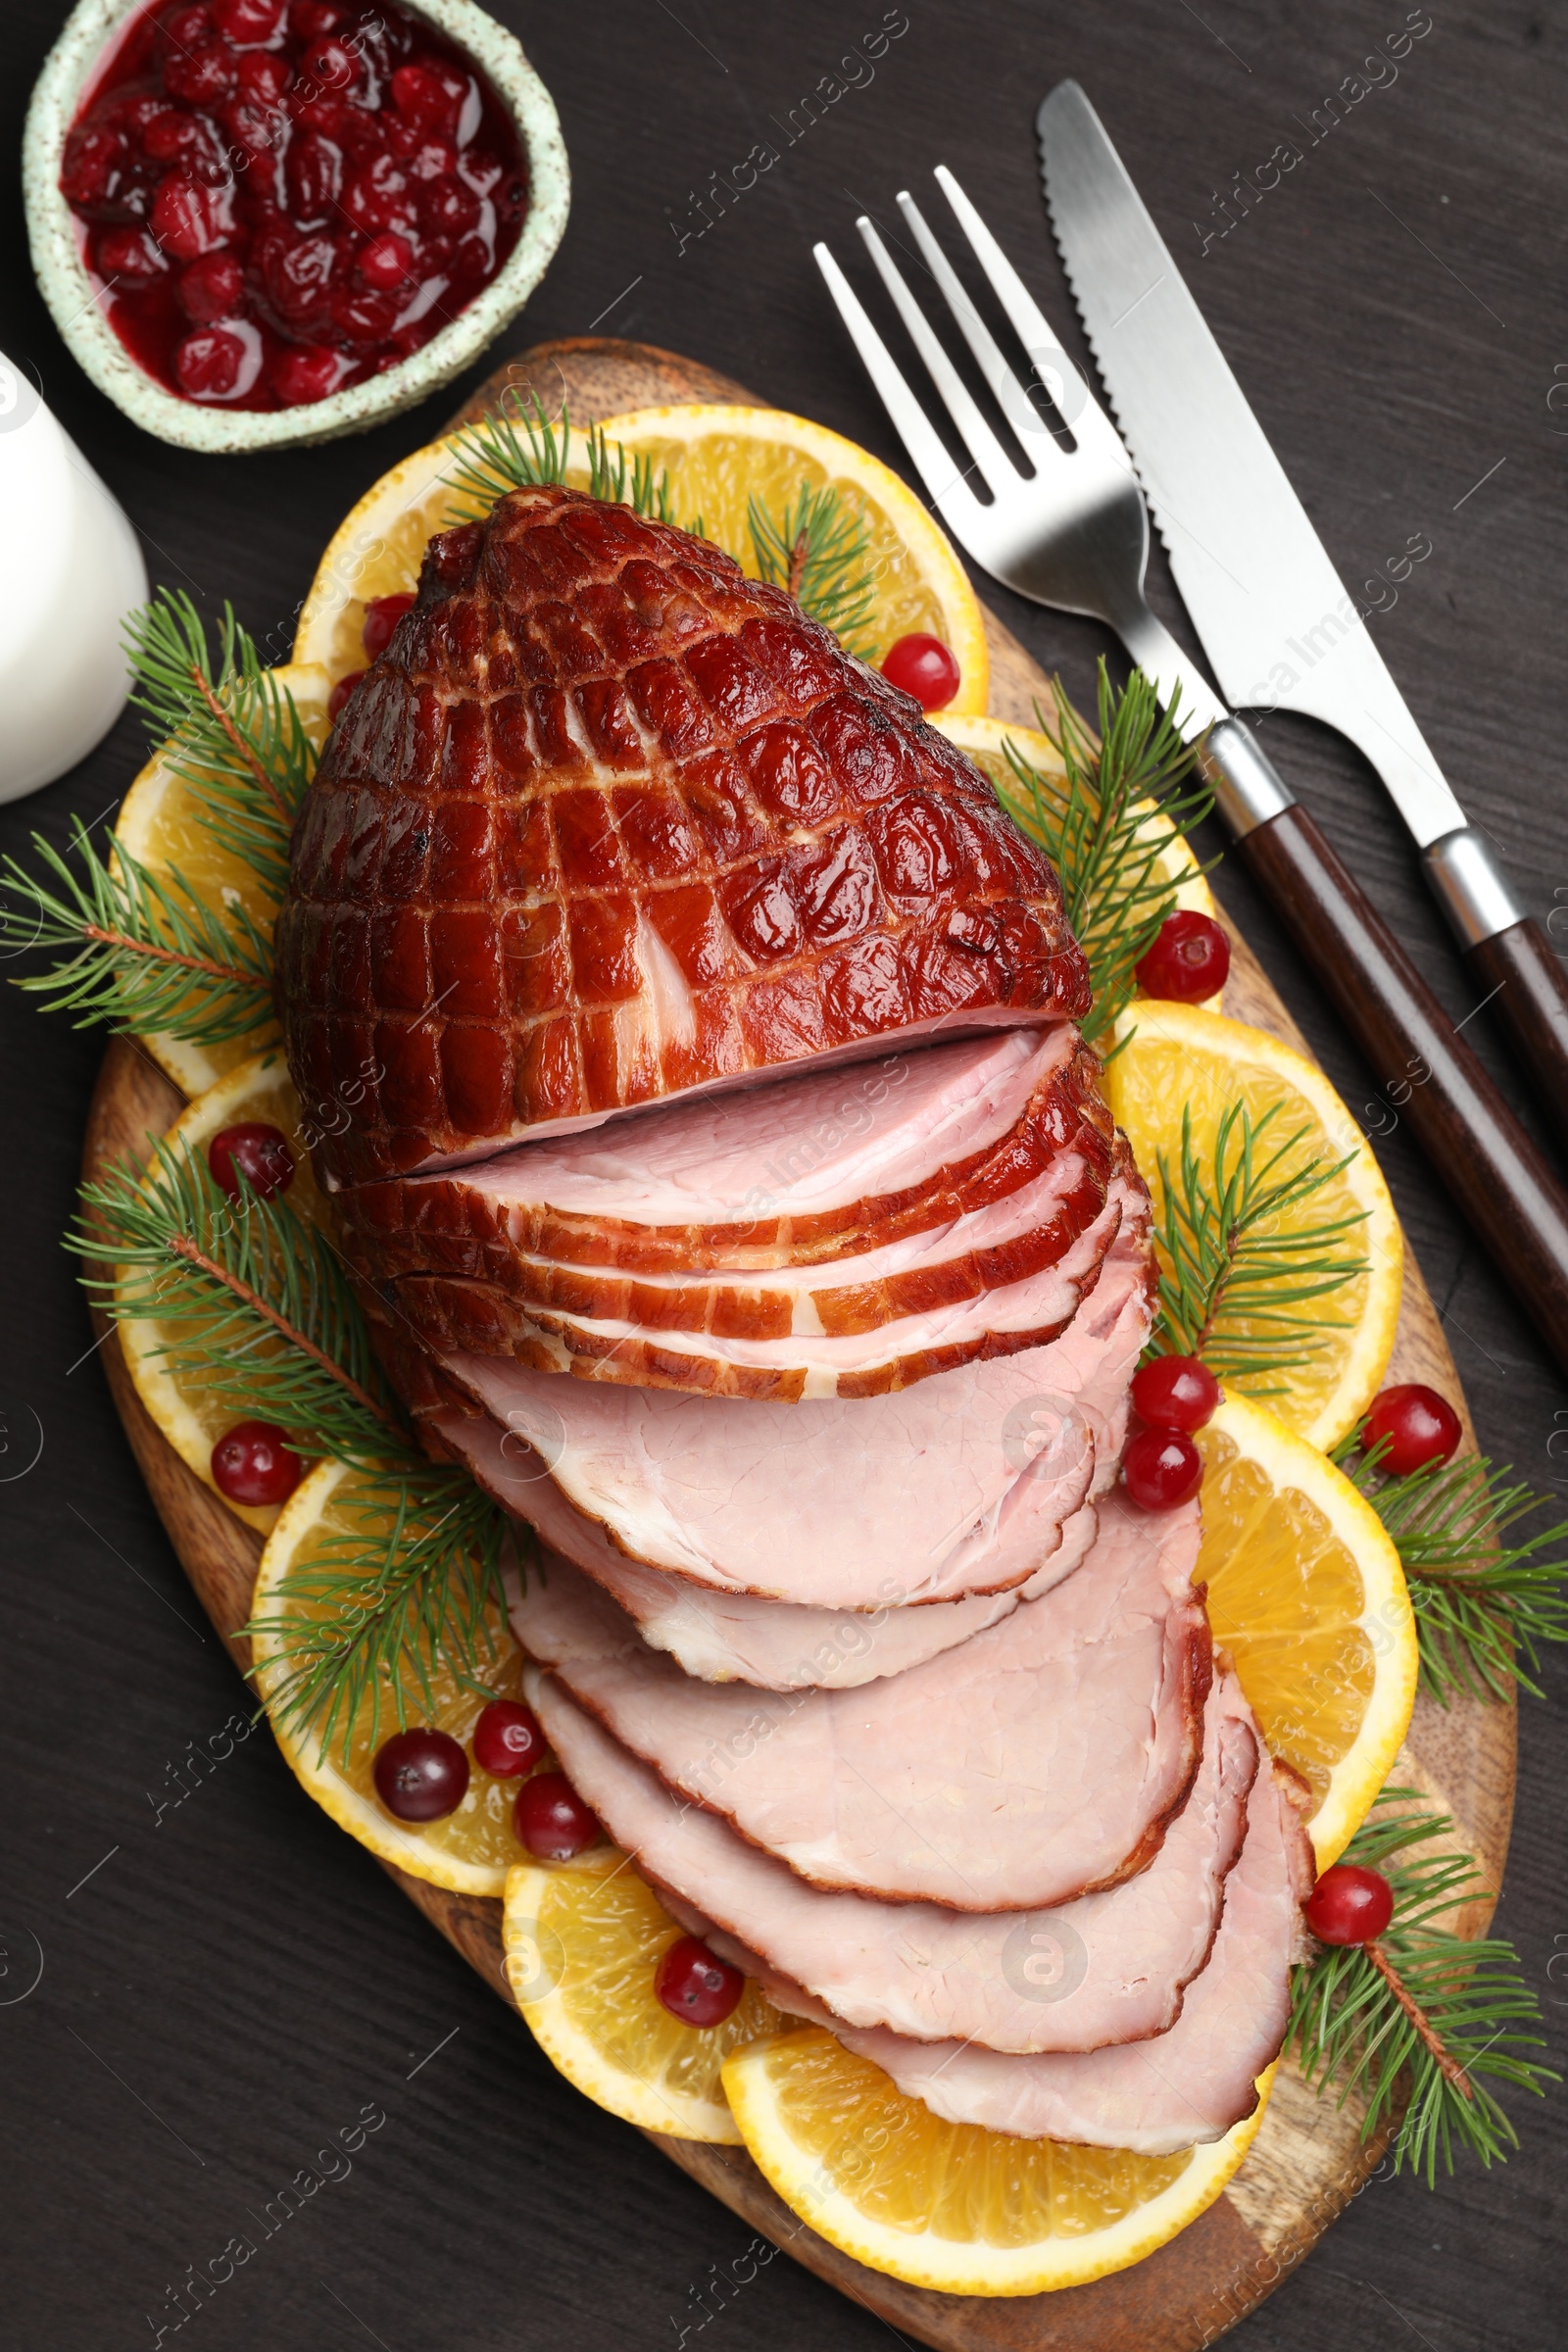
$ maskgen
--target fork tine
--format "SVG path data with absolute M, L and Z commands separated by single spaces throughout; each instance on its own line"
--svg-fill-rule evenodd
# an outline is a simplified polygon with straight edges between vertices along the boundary
M 1059 454 L 1057 444 L 1030 401 L 908 191 L 901 191 L 896 201 L 992 392 L 1026 450 L 1034 457 L 1037 445 L 1044 445 L 1040 453 Z
M 960 537 L 978 503 L 955 469 L 953 460 L 825 242 L 815 244 L 812 252 L 847 329 L 935 506 Z
M 1002 447 L 931 327 L 870 220 L 862 215 L 856 224 L 964 445 L 995 497 L 1000 498 L 1020 487 L 1023 477 Z
M 936 176 L 1004 311 L 1034 363 L 1035 370 L 1077 440 L 1098 445 L 1102 455 L 1113 450 L 1119 464 L 1130 471 L 1125 449 L 1081 372 L 1061 347 L 1051 326 L 1011 264 L 950 169 L 940 165 Z

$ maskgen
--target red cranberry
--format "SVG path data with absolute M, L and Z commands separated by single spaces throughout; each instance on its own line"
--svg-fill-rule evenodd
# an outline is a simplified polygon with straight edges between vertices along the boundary
M 394 104 L 402 118 L 420 128 L 451 139 L 456 134 L 467 87 L 457 75 L 425 61 L 401 65 L 392 75 L 391 89 Z
M 170 164 L 194 151 L 202 142 L 201 126 L 191 116 L 174 108 L 164 109 L 146 124 L 141 134 L 141 143 L 146 156 L 155 163 Z
M 178 261 L 189 262 L 224 244 L 232 229 L 225 193 L 197 185 L 176 172 L 161 179 L 152 204 L 151 226 L 165 250 Z
M 420 217 L 430 230 L 456 239 L 461 238 L 475 227 L 479 219 L 480 200 L 463 181 L 454 178 L 431 183 L 420 201 Z
M 448 1734 L 432 1728 L 418 1728 L 392 1735 L 377 1750 L 372 1767 L 372 1776 L 379 1802 L 397 1819 L 410 1822 L 429 1822 L 454 1813 L 467 1791 L 469 1764 L 463 1746 Z
M 1389 1925 L 1394 1909 L 1394 1892 L 1389 1881 L 1374 1869 L 1337 1862 L 1320 1876 L 1303 1911 L 1309 1932 L 1323 1942 L 1338 1945 L 1361 1944 L 1377 1939 Z
M 392 291 L 402 286 L 414 271 L 414 252 L 407 239 L 393 232 L 385 232 L 362 246 L 357 257 L 357 269 L 367 284 L 379 290 Z
M 1202 1458 L 1191 1435 L 1182 1429 L 1155 1427 L 1141 1429 L 1128 1441 L 1122 1461 L 1125 1489 L 1131 1500 L 1146 1511 L 1160 1512 L 1178 1507 L 1198 1492 L 1203 1476 Z
M 294 0 L 290 12 L 290 29 L 298 38 L 309 41 L 334 29 L 342 22 L 345 12 L 344 8 L 333 4 L 333 0 Z
M 173 50 L 163 65 L 163 84 L 170 96 L 199 109 L 210 110 L 231 94 L 235 83 L 235 61 L 229 49 L 214 41 L 188 50 Z
M 417 205 L 405 172 L 388 153 L 375 156 L 350 179 L 343 206 L 356 226 L 371 234 L 393 228 L 414 226 L 417 217 Z
M 234 316 L 243 304 L 244 274 L 238 260 L 228 253 L 214 252 L 191 264 L 180 273 L 176 289 L 179 302 L 187 317 L 198 322 L 209 323 Z
M 235 47 L 263 47 L 277 33 L 283 19 L 283 0 L 214 0 L 213 15 L 217 30 Z
M 410 179 L 417 184 L 441 180 L 457 171 L 459 160 L 458 150 L 449 142 L 428 137 L 414 127 L 394 121 L 388 130 L 388 143 L 400 159 Z
M 892 684 L 910 696 L 926 710 L 941 709 L 952 703 L 962 680 L 959 666 L 950 648 L 941 639 L 916 631 L 901 638 L 891 647 L 881 662 L 882 671 Z
M 671 1945 L 658 1962 L 655 1973 L 655 1994 L 668 2013 L 685 2024 L 702 2029 L 716 2027 L 733 2013 L 746 1987 L 743 1973 L 711 1952 L 697 1936 L 684 1936 Z
M 248 350 L 240 336 L 217 326 L 204 326 L 186 337 L 174 350 L 173 365 L 181 389 L 194 399 L 221 399 L 239 389 Z
M 211 40 L 214 27 L 212 8 L 203 4 L 177 8 L 163 20 L 163 29 L 170 44 L 185 52 Z
M 328 707 L 329 722 L 336 723 L 367 671 L 362 669 L 345 674 L 336 681 L 329 696 Z
M 331 312 L 334 322 L 345 337 L 357 343 L 373 344 L 381 342 L 394 329 L 398 305 L 393 297 L 377 292 L 340 288 L 332 295 Z
M 167 258 L 151 235 L 144 228 L 119 227 L 105 230 L 96 241 L 96 266 L 101 276 L 140 287 L 150 284 L 168 269 Z
M 304 1474 L 305 1463 L 286 1445 L 284 1432 L 273 1425 L 256 1419 L 234 1425 L 214 1445 L 210 1465 L 215 1485 L 228 1500 L 256 1508 L 283 1503 L 294 1493 Z
M 294 221 L 304 226 L 326 220 L 337 209 L 342 181 L 342 155 L 336 143 L 310 128 L 295 136 L 288 150 L 285 166 L 286 180 Z
M 75 208 L 95 207 L 108 198 L 128 157 L 128 145 L 122 133 L 105 125 L 74 129 L 67 143 L 61 181 L 62 191 Z
M 385 650 L 399 620 L 417 601 L 414 593 L 387 596 L 372 600 L 367 604 L 362 633 L 365 650 L 372 661 Z
M 283 406 L 307 405 L 324 398 L 337 388 L 344 372 L 343 357 L 334 350 L 319 347 L 296 346 L 281 353 L 273 365 L 271 380 Z M 342 705 L 338 702 L 332 715 Z
M 208 1163 L 214 1178 L 232 1201 L 241 1199 L 241 1177 L 257 1197 L 268 1199 L 289 1188 L 295 1173 L 295 1156 L 282 1131 L 267 1122 L 249 1121 L 225 1127 L 213 1136 L 208 1148 Z
M 263 51 L 253 51 L 239 58 L 236 70 L 236 78 L 239 91 L 254 102 L 270 107 L 278 104 L 288 86 L 291 76 L 287 61 L 276 54 Z
M 514 1825 L 519 1841 L 539 1859 L 569 1861 L 600 1836 L 600 1824 L 564 1776 L 558 1772 L 537 1773 L 522 1784 L 514 1803 Z
M 343 40 L 328 35 L 317 41 L 306 53 L 301 68 L 302 79 L 326 92 L 346 92 L 353 84 L 359 71 L 355 54 Z
M 1166 918 L 1135 969 L 1139 985 L 1148 996 L 1188 1004 L 1200 1003 L 1219 992 L 1228 974 L 1230 958 L 1228 936 L 1214 919 L 1199 911 L 1179 909 Z
M 546 1744 L 543 1731 L 531 1710 L 520 1702 L 498 1699 L 490 1701 L 479 1714 L 472 1736 L 473 1755 L 480 1767 L 495 1778 L 513 1778 L 528 1772 L 542 1757 Z
M 1404 1476 L 1424 1467 L 1445 1463 L 1451 1458 L 1461 1439 L 1461 1426 L 1454 1408 L 1437 1392 L 1422 1384 L 1398 1384 L 1383 1391 L 1375 1397 L 1359 1435 L 1365 1450 L 1387 1441 L 1379 1465 L 1395 1476 Z
M 1220 1386 L 1211 1371 L 1197 1357 L 1163 1355 L 1140 1366 L 1133 1378 L 1130 1396 L 1135 1410 L 1146 1423 L 1192 1433 L 1203 1427 L 1211 1418 L 1221 1399 Z

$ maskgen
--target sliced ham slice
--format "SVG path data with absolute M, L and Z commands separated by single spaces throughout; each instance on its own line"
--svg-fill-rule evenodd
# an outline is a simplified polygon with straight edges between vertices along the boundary
M 949 1308 L 1031 1277 L 1057 1263 L 1102 1213 L 1116 1158 L 1114 1140 L 1087 1122 L 1040 1174 L 979 1207 L 850 1256 L 783 1267 L 766 1272 L 641 1275 L 515 1253 L 502 1278 L 435 1270 L 398 1277 L 396 1303 L 429 1346 L 510 1354 L 558 1314 L 664 1333 L 756 1341 L 851 1336 L 874 1330 L 903 1316 Z
M 373 1282 L 430 1270 L 495 1280 L 521 1297 L 537 1296 L 528 1267 L 547 1264 L 690 1276 L 706 1269 L 764 1270 L 844 1257 L 944 1225 L 1039 1178 L 1090 1124 L 1105 1139 L 1111 1133 L 1094 1056 L 1067 1023 L 1037 1032 L 1014 1029 L 895 1055 L 849 1070 L 812 1068 L 717 1099 L 688 1099 L 573 1137 L 526 1146 L 458 1174 L 364 1184 L 340 1196 L 337 1205 L 349 1257 Z
M 1233 1678 L 1217 1679 L 1206 1705 L 1204 1754 L 1192 1794 L 1148 1870 L 1118 1886 L 1056 1908 L 977 1916 L 924 1904 L 896 1904 L 811 1888 L 710 1814 L 687 1806 L 568 1696 L 554 1676 L 532 1669 L 529 1693 L 564 1772 L 683 1923 L 751 1975 L 774 1983 L 799 2006 L 803 1985 L 842 2024 L 888 2028 L 902 2037 L 975 2040 L 1012 2052 L 1092 2048 L 1165 2032 L 1181 2010 L 1182 1990 L 1205 1964 L 1219 1920 L 1223 1885 L 1241 1847 L 1248 1796 L 1261 1751 L 1254 1725 Z
M 742 1681 L 764 1689 L 853 1688 L 916 1665 L 998 1622 L 1023 1599 L 1038 1597 L 1076 1570 L 1095 1542 L 1098 1513 L 1086 1503 L 1065 1523 L 1055 1549 L 1024 1584 L 1007 1592 L 916 1607 L 904 1607 L 895 1589 L 872 1611 L 833 1610 L 716 1591 L 630 1560 L 611 1544 L 602 1526 L 578 1514 L 534 1462 L 531 1477 L 517 1478 L 507 1450 L 506 1434 L 486 1415 L 438 1414 L 433 1424 L 448 1449 L 506 1510 L 532 1524 L 550 1546 L 604 1587 L 637 1625 L 645 1642 L 671 1654 L 687 1674 L 711 1682 Z
M 1099 1282 L 1062 1338 L 1049 1347 L 960 1368 L 885 1398 L 773 1405 L 558 1379 L 495 1357 L 452 1356 L 441 1368 L 445 1381 L 492 1415 L 505 1432 L 519 1481 L 547 1472 L 577 1512 L 602 1524 L 611 1543 L 632 1559 L 707 1585 L 820 1607 L 876 1610 L 894 1593 L 915 1603 L 1005 1590 L 1027 1580 L 1055 1546 L 1063 1524 L 1090 1495 L 1099 1461 L 1109 1480 L 1125 1427 L 1126 1388 L 1150 1328 L 1148 1223 L 1126 1223 Z M 401 1390 L 416 1388 L 419 1364 L 413 1351 L 389 1359 Z M 542 1526 L 531 1485 L 513 1507 Z
M 1211 1654 L 1206 1617 L 1190 1582 L 1200 1534 L 1196 1505 L 1153 1517 L 1114 1494 L 1101 1507 L 1099 1541 L 1081 1571 L 995 1627 L 905 1673 L 853 1690 L 762 1694 L 743 1687 L 697 1682 L 640 1640 L 631 1621 L 603 1590 L 560 1560 L 528 1580 L 512 1617 L 524 1649 L 554 1670 L 573 1697 L 684 1796 L 722 1817 L 811 1884 L 976 1912 L 1058 1904 L 1145 1869 L 1187 1797 L 1200 1760 Z
M 921 2042 L 879 2029 L 834 2027 L 848 2046 L 887 2072 L 899 2087 L 946 2119 L 1030 2138 L 1051 2138 L 1159 2155 L 1217 2139 L 1256 2109 L 1256 2080 L 1280 2052 L 1288 2020 L 1290 1968 L 1300 1936 L 1300 1906 L 1313 1886 L 1311 1847 L 1301 1821 L 1306 1788 L 1288 1769 L 1277 1766 L 1253 1787 L 1241 1857 L 1226 1883 L 1223 1913 L 1208 1964 L 1186 1991 L 1178 2021 L 1159 2037 L 1082 2053 L 1013 2057 L 962 2041 Z
M 1141 1179 L 1119 1177 L 1098 1213 L 1067 1249 L 1026 1279 L 849 1334 L 752 1339 L 658 1331 L 616 1320 L 596 1320 L 512 1306 L 488 1287 L 436 1278 L 399 1284 L 399 1298 L 416 1301 L 414 1320 L 439 1349 L 509 1356 L 531 1369 L 599 1382 L 766 1401 L 869 1397 L 891 1394 L 964 1364 L 1049 1345 L 1061 1335 L 1096 1283 L 1125 1216 L 1143 1198 Z

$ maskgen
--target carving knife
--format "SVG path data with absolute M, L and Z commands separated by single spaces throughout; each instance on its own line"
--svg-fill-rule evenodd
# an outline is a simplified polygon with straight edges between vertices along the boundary
M 1071 79 L 1052 90 L 1036 117 L 1048 203 L 1074 298 L 1187 608 L 1231 706 L 1288 708 L 1323 720 L 1354 741 L 1380 775 L 1419 848 L 1424 871 L 1456 936 L 1481 997 L 1503 1022 L 1544 1111 L 1568 1141 L 1568 977 L 1540 927 L 1521 907 L 1485 834 L 1471 826 L 1092 105 Z M 1232 791 L 1223 812 L 1239 835 L 1280 813 L 1266 790 L 1250 801 Z

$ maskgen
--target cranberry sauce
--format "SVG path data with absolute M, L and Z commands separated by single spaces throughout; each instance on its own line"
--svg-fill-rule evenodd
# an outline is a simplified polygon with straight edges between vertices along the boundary
M 396 6 L 339 6 L 332 0 L 176 0 L 134 18 L 95 79 L 66 142 L 60 186 L 81 226 L 83 253 L 111 323 L 132 358 L 169 392 L 204 404 L 263 411 L 316 402 L 404 360 L 458 315 L 494 276 L 516 243 L 525 205 L 525 167 L 515 130 L 492 85 L 461 49 Z

